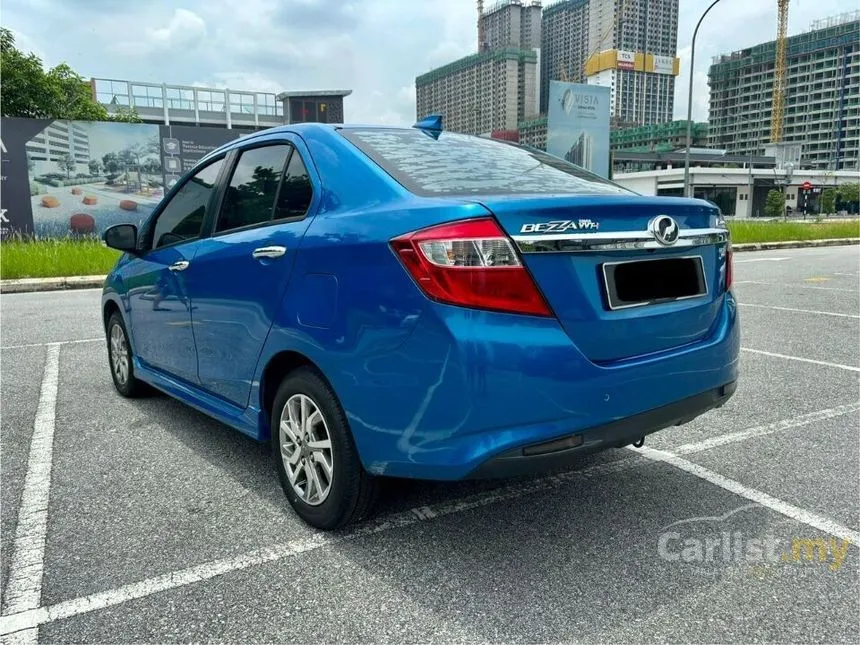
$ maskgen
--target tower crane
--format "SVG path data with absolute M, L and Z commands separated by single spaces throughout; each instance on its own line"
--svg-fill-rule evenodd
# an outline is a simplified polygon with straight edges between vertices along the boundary
M 783 128 L 783 117 L 785 97 L 787 56 L 786 55 L 786 38 L 789 0 L 777 0 L 778 6 L 778 27 L 776 45 L 776 54 L 774 72 L 771 129 L 770 137 L 771 143 L 778 143 L 782 140 Z
M 483 52 L 485 47 L 484 42 L 484 33 L 482 17 L 483 15 L 483 0 L 477 0 L 477 19 L 478 41 L 478 52 Z

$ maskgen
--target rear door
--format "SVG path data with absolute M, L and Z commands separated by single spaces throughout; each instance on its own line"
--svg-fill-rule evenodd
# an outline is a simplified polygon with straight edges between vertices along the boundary
M 239 406 L 246 407 L 256 363 L 287 286 L 295 256 L 318 200 L 305 147 L 297 137 L 287 140 L 282 135 L 236 151 L 231 157 L 225 191 L 219 211 L 211 223 L 212 235 L 200 243 L 186 277 L 197 351 L 197 373 L 203 388 Z

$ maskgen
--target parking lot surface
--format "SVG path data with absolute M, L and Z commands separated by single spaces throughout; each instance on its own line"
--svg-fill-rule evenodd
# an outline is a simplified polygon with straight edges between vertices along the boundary
M 434 483 L 386 480 L 376 517 L 364 524 L 332 534 L 311 530 L 293 514 L 279 486 L 267 448 L 163 395 L 131 402 L 115 394 L 109 374 L 97 290 L 2 296 L 2 339 L 2 611 L 0 635 L 4 642 L 370 642 L 747 641 L 860 642 L 860 250 L 855 246 L 736 254 L 735 276 L 742 331 L 741 381 L 726 407 L 649 437 L 644 450 L 620 449 L 585 458 L 571 471 L 503 482 Z

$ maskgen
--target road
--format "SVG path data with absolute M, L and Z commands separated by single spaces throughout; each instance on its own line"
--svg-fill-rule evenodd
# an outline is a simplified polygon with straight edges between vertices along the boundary
M 574 470 L 556 475 L 502 482 L 442 484 L 387 480 L 376 519 L 351 530 L 323 534 L 308 528 L 292 513 L 278 485 L 266 448 L 164 396 L 129 402 L 112 390 L 99 316 L 98 290 L 2 296 L 2 579 L 5 594 L 0 629 L 6 642 L 217 642 L 330 641 L 367 642 L 749 641 L 860 642 L 860 487 L 860 250 L 855 246 L 736 254 L 736 279 L 742 319 L 742 375 L 736 395 L 724 408 L 648 438 L 645 450 L 620 449 L 583 459 Z M 806 560 L 802 539 L 823 539 L 825 561 Z M 49 486 L 49 502 L 33 495 Z

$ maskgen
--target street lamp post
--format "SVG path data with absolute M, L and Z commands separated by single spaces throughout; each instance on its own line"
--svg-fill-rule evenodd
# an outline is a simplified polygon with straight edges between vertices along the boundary
M 690 152 L 692 133 L 692 103 L 693 83 L 695 52 L 695 47 L 698 30 L 703 20 L 708 13 L 720 0 L 714 0 L 707 8 L 698 21 L 694 30 L 691 47 L 690 68 L 690 73 L 688 93 L 687 127 L 686 134 L 685 168 L 684 175 L 684 194 L 686 198 L 691 196 L 691 189 L 689 177 L 690 165 Z

